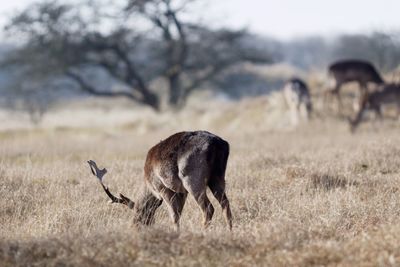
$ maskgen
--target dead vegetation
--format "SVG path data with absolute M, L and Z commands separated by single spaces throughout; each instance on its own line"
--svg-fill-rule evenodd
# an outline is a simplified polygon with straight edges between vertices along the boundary
M 319 189 L 326 190 L 326 191 L 338 188 L 345 188 L 348 186 L 357 185 L 358 183 L 354 181 L 352 182 L 347 180 L 345 177 L 327 173 L 312 173 L 310 177 L 310 187 L 314 189 Z
M 249 99 L 237 105 L 247 107 L 242 118 L 229 106 L 221 106 L 222 112 L 207 114 L 193 110 L 167 125 L 167 115 L 162 115 L 151 127 L 143 129 L 140 122 L 108 129 L 73 127 L 10 131 L 0 134 L 0 266 L 232 266 L 398 266 L 400 261 L 400 246 L 396 238 L 400 233 L 400 161 L 398 128 L 390 123 L 384 122 L 378 132 L 364 126 L 357 135 L 350 135 L 344 121 L 330 119 L 324 120 L 316 119 L 294 131 L 272 126 L 278 113 L 267 113 L 272 107 L 262 108 L 261 102 L 252 106 Z M 210 229 L 204 232 L 198 224 L 201 214 L 193 199 L 189 197 L 181 221 L 181 235 L 174 233 L 165 206 L 156 213 L 157 225 L 140 231 L 132 227 L 132 210 L 113 205 L 104 205 L 108 200 L 88 170 L 85 160 L 94 159 L 103 166 L 106 162 L 110 174 L 104 181 L 114 191 L 137 196 L 143 187 L 142 170 L 146 153 L 150 146 L 176 131 L 201 128 L 223 136 L 232 145 L 226 177 L 234 221 L 233 234 L 227 230 L 221 213 L 216 211 Z M 225 110 L 234 112 L 233 121 L 223 120 Z M 249 127 L 256 122 L 266 117 L 266 124 Z M 249 128 L 241 130 L 242 121 Z M 212 199 L 214 207 L 219 210 L 219 205 Z M 217 120 L 225 122 L 221 125 L 216 124 Z

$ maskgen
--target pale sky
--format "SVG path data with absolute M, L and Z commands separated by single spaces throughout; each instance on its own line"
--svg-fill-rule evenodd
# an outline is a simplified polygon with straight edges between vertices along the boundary
M 241 27 L 245 26 L 253 32 L 283 39 L 287 39 L 307 35 L 321 34 L 328 37 L 330 34 L 347 33 L 351 33 L 375 30 L 400 30 L 400 0 L 280 0 L 207 0 L 205 19 L 210 18 L 213 24 L 230 26 L 235 27 Z M 3 14 L 8 14 L 17 8 L 21 8 L 35 0 L 18 0 L 12 1 L 4 0 L 0 0 L 0 25 L 4 25 L 6 18 Z

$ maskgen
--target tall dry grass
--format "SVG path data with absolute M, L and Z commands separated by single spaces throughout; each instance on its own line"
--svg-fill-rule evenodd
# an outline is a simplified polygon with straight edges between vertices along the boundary
M 351 135 L 345 122 L 334 119 L 323 120 L 319 118 L 294 130 L 287 127 L 268 106 L 278 101 L 269 99 L 247 100 L 235 106 L 219 106 L 219 113 L 208 113 L 195 109 L 185 114 L 162 116 L 157 121 L 155 117 L 148 117 L 148 126 L 143 130 L 136 121 L 119 126 L 100 128 L 49 128 L 3 132 L 0 136 L 0 266 L 276 266 L 400 266 L 400 243 L 397 238 L 400 234 L 400 138 L 396 122 L 386 122 L 378 129 L 366 123 L 356 135 Z M 210 228 L 204 231 L 200 228 L 201 214 L 192 198 L 188 199 L 181 220 L 181 234 L 175 234 L 165 207 L 161 207 L 157 214 L 155 227 L 138 230 L 131 226 L 132 212 L 121 205 L 108 204 L 106 195 L 90 173 L 85 160 L 93 159 L 110 170 L 104 181 L 115 192 L 122 192 L 133 198 L 139 195 L 143 186 L 142 169 L 147 150 L 160 140 L 183 128 L 187 129 L 204 128 L 222 136 L 231 143 L 231 152 L 227 172 L 228 193 L 234 216 L 234 231 L 229 233 L 221 215 L 219 206 L 211 196 L 216 212 Z M 275 120 L 281 124 L 273 128 Z

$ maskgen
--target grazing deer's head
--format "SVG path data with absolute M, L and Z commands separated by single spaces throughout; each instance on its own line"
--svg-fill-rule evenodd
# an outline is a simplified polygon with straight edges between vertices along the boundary
M 208 226 L 214 213 L 214 209 L 206 194 L 206 189 L 209 188 L 222 207 L 228 226 L 232 229 L 232 217 L 229 202 L 225 193 L 225 173 L 229 152 L 229 144 L 218 136 L 204 131 L 197 131 L 193 132 L 181 132 L 173 135 L 151 148 L 147 155 L 144 170 L 144 175 L 146 186 L 142 198 L 136 203 L 122 194 L 116 198 L 103 183 L 103 177 L 107 173 L 107 169 L 99 169 L 96 163 L 92 160 L 88 161 L 92 172 L 98 179 L 105 192 L 110 199 L 112 203 L 121 203 L 134 210 L 134 223 L 140 225 L 149 225 L 153 223 L 156 210 L 164 201 L 168 207 L 169 213 L 176 229 L 179 229 L 179 220 L 188 194 L 192 195 L 203 213 L 203 226 Z
M 104 169 L 100 169 L 98 168 L 96 163 L 92 160 L 91 159 L 88 163 L 90 167 L 92 172 L 98 179 L 100 183 L 107 195 L 111 200 L 112 203 L 121 203 L 127 205 L 130 209 L 134 209 L 135 203 L 128 198 L 121 194 L 120 193 L 120 198 L 116 197 L 109 191 L 108 187 L 104 185 L 103 180 L 104 175 L 108 172 L 107 171 L 104 167 Z
M 110 199 L 111 203 L 120 203 L 126 205 L 129 209 L 134 209 L 135 213 L 134 220 L 134 224 L 137 225 L 141 224 L 144 225 L 151 225 L 154 221 L 154 215 L 157 208 L 161 205 L 162 201 L 156 198 L 149 192 L 145 190 L 144 194 L 140 200 L 136 204 L 132 200 L 122 194 L 119 194 L 119 197 L 114 196 L 109 190 L 107 186 L 105 186 L 103 182 L 103 178 L 107 171 L 106 169 L 99 169 L 94 161 L 91 159 L 88 163 L 90 167 L 92 172 L 98 179 L 102 187 L 107 195 Z
M 378 90 L 373 92 L 369 94 L 364 94 L 360 102 L 360 107 L 354 120 L 349 120 L 351 132 L 355 132 L 356 129 L 362 120 L 363 113 L 367 110 L 373 110 L 376 114 L 379 119 L 383 118 L 381 110 L 382 105 L 389 104 L 396 104 L 397 108 L 397 114 L 399 118 L 400 112 L 400 84 L 385 84 L 378 87 Z

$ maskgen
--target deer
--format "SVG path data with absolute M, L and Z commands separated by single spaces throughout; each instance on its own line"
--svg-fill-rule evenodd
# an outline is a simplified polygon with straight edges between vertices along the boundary
M 124 204 L 134 211 L 133 221 L 136 226 L 147 226 L 153 224 L 155 212 L 164 202 L 167 206 L 170 217 L 174 225 L 175 230 L 179 231 L 180 226 L 179 221 L 188 194 L 192 195 L 203 215 L 203 227 L 208 228 L 214 213 L 214 208 L 207 196 L 206 189 L 210 190 L 221 206 L 228 227 L 232 231 L 232 215 L 229 201 L 225 192 L 225 175 L 229 152 L 229 143 L 216 135 L 206 131 L 188 131 L 176 133 L 152 147 L 147 154 L 144 166 L 144 173 L 145 187 L 141 198 L 136 203 L 121 193 L 118 198 L 111 193 L 107 186 L 103 182 L 103 177 L 107 172 L 106 168 L 100 169 L 93 160 L 88 161 L 91 171 L 97 178 L 111 202 Z
M 328 68 L 329 81 L 330 85 L 326 95 L 333 95 L 336 97 L 338 105 L 338 109 L 342 111 L 342 103 L 340 94 L 340 90 L 343 85 L 350 82 L 358 82 L 360 90 L 360 98 L 358 102 L 363 98 L 365 94 L 368 94 L 368 83 L 372 83 L 378 86 L 384 84 L 384 81 L 372 63 L 366 61 L 351 59 L 347 60 L 338 61 L 330 65 Z M 358 109 L 359 103 L 355 102 L 353 106 L 354 109 Z
M 389 104 L 395 104 L 397 108 L 397 116 L 399 119 L 400 111 L 400 84 L 390 83 L 392 84 L 386 84 L 378 87 L 378 90 L 373 92 L 368 95 L 364 95 L 361 104 L 360 108 L 356 115 L 354 119 L 349 119 L 350 129 L 353 134 L 359 125 L 362 120 L 363 115 L 366 110 L 373 110 L 377 116 L 377 118 L 381 120 L 383 119 L 382 112 L 382 106 Z
M 309 90 L 307 85 L 304 81 L 299 78 L 292 78 L 286 82 L 283 88 L 284 97 L 287 104 L 290 110 L 292 123 L 293 125 L 297 125 L 299 122 L 299 118 L 302 117 L 305 121 L 309 121 L 308 120 L 312 111 L 312 104 Z

